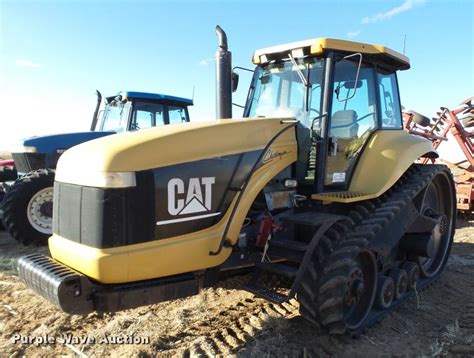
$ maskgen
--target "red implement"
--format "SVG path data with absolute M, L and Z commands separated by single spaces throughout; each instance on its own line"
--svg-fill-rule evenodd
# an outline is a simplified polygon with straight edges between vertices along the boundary
M 474 130 L 474 97 L 470 97 L 459 105 L 462 107 L 452 110 L 443 106 L 437 114 L 438 115 L 430 120 L 414 112 L 404 112 L 404 127 L 409 133 L 421 136 L 432 141 L 435 149 L 437 149 L 443 141 L 447 141 L 449 132 L 453 137 L 459 146 L 464 154 L 465 159 L 459 162 L 454 163 L 441 159 L 440 160 L 449 166 L 455 177 L 457 192 L 457 203 L 458 210 L 465 211 L 474 211 Z M 422 163 L 426 163 L 433 159 L 426 158 L 422 160 Z M 419 120 L 420 116 L 427 121 Z M 425 123 L 429 120 L 429 124 Z
M 0 160 L 0 167 L 7 166 L 14 166 L 14 160 L 10 159 L 6 160 Z

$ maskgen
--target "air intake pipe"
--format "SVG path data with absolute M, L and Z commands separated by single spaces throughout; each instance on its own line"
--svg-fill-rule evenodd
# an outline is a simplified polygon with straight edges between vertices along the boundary
M 216 27 L 216 32 L 219 43 L 219 47 L 216 53 L 216 118 L 219 119 L 232 117 L 232 57 L 231 53 L 228 49 L 227 37 L 226 34 L 218 24 Z
M 97 124 L 98 118 L 99 109 L 101 104 L 102 98 L 102 97 L 101 93 L 97 90 L 96 89 L 97 101 L 96 107 L 94 112 L 90 130 L 93 131 L 95 130 Z

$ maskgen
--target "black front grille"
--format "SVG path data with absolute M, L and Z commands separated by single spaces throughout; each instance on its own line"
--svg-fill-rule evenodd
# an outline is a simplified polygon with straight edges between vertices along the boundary
M 54 183 L 53 228 L 53 232 L 62 237 L 85 245 L 97 248 L 108 248 L 129 245 L 153 240 L 155 225 L 154 179 L 151 171 L 136 172 L 136 187 L 113 189 L 94 188 L 58 182 Z
M 56 168 L 57 162 L 61 154 L 59 153 L 12 153 L 12 157 L 15 162 L 15 165 L 18 172 L 23 173 L 27 173 L 34 170 L 49 168 L 53 169 Z

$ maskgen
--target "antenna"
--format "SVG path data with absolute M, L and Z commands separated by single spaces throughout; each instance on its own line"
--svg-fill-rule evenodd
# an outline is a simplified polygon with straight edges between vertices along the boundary
M 407 36 L 405 33 L 404 37 L 403 46 L 403 55 L 405 55 L 406 47 L 406 40 Z
M 195 87 L 193 84 L 192 97 L 192 101 L 194 105 L 194 99 Z

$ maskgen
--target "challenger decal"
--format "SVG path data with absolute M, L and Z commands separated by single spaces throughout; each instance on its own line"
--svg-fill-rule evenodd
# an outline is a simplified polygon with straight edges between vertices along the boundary
M 285 155 L 291 153 L 287 151 L 281 151 L 283 152 L 277 151 L 275 151 L 271 149 L 269 149 L 265 154 L 263 158 L 262 159 L 262 164 L 265 164 L 271 161 L 276 158 L 280 159 Z
M 183 217 L 169 220 L 159 221 L 155 224 L 159 225 L 163 225 L 180 222 L 200 219 L 215 216 L 220 214 L 221 212 L 211 213 L 212 199 L 212 187 L 215 182 L 215 177 L 203 177 L 201 178 L 190 178 L 186 187 L 184 181 L 179 178 L 173 178 L 169 181 L 167 187 L 168 207 L 168 213 L 172 216 L 177 216 L 201 213 L 208 213 L 199 215 Z M 187 189 L 185 194 L 185 188 Z

